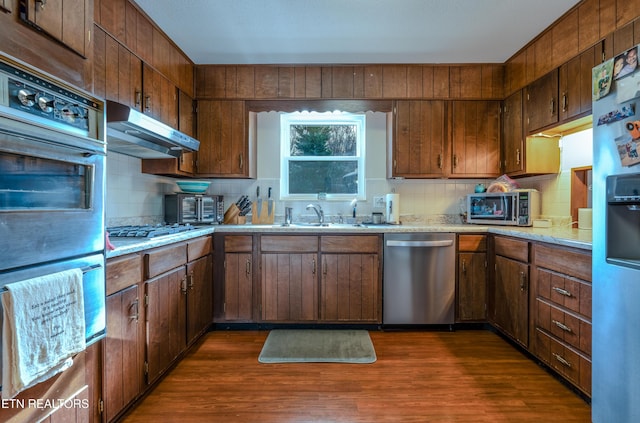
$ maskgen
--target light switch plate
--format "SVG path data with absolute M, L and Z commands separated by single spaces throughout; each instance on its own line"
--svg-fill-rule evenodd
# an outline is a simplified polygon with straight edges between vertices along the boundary
M 376 208 L 384 208 L 385 206 L 385 200 L 384 196 L 374 196 L 373 199 L 373 207 Z

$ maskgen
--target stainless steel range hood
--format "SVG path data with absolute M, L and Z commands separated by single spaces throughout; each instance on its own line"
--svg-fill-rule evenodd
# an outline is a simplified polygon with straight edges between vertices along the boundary
M 179 157 L 184 152 L 198 151 L 199 141 L 156 120 L 126 105 L 108 100 L 106 104 L 107 136 L 107 150 L 139 158 L 164 158 Z

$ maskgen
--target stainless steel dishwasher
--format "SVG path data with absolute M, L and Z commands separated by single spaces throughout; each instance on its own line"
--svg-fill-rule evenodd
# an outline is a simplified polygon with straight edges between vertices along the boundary
M 414 324 L 423 325 L 454 324 L 455 283 L 455 233 L 386 233 L 384 237 L 383 309 L 383 325 L 405 325 Z

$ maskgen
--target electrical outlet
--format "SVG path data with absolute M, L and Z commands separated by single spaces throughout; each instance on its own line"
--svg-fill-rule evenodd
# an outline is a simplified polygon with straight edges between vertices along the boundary
M 373 207 L 376 208 L 384 208 L 385 206 L 385 198 L 382 196 L 374 196 L 373 199 Z

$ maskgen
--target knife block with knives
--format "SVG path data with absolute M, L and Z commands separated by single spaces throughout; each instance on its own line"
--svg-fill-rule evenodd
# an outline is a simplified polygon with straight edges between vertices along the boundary
M 274 204 L 271 198 L 271 188 L 269 188 L 268 194 L 268 198 L 265 202 L 260 196 L 260 188 L 258 187 L 256 192 L 257 196 L 256 200 L 252 203 L 252 224 L 274 224 Z

